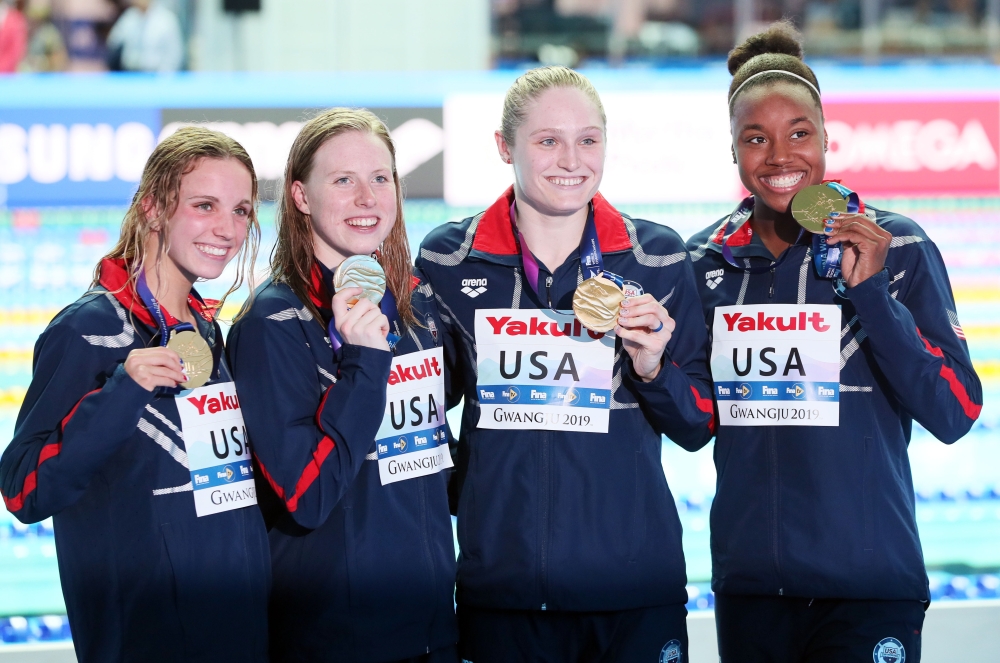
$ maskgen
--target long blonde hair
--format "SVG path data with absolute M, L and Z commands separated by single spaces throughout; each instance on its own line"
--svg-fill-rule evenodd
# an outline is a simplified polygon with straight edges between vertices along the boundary
M 564 66 L 547 66 L 529 70 L 517 78 L 505 95 L 501 122 L 500 133 L 508 145 L 514 145 L 515 132 L 525 119 L 528 104 L 546 90 L 559 87 L 573 88 L 581 91 L 592 101 L 600 114 L 602 125 L 606 127 L 606 114 L 597 90 L 586 76 Z
M 395 222 L 383 244 L 378 258 L 386 273 L 388 287 L 396 299 L 400 320 L 406 326 L 413 326 L 416 322 L 411 303 L 411 284 L 412 270 L 408 240 L 404 223 L 402 191 L 396 167 L 394 144 L 384 123 L 370 111 L 363 109 L 334 108 L 324 111 L 304 124 L 292 145 L 286 165 L 283 184 L 276 212 L 277 239 L 271 258 L 272 279 L 287 284 L 318 321 L 322 319 L 309 294 L 315 260 L 312 228 L 310 217 L 298 209 L 292 196 L 292 184 L 296 181 L 306 181 L 313 167 L 315 154 L 324 143 L 334 137 L 352 131 L 362 132 L 376 137 L 382 141 L 390 152 L 397 207 Z
M 160 233 L 159 250 L 155 258 L 157 263 L 169 246 L 169 227 L 167 222 L 177 210 L 182 177 L 193 170 L 201 159 L 235 159 L 245 166 L 251 175 L 252 193 L 246 240 L 240 250 L 236 278 L 220 302 L 217 310 L 220 311 L 225 299 L 242 285 L 247 274 L 252 272 L 259 246 L 260 228 L 257 215 L 258 193 L 257 178 L 249 155 L 239 143 L 222 133 L 200 127 L 185 127 L 163 140 L 153 151 L 145 165 L 137 191 L 124 217 L 118 242 L 95 268 L 92 287 L 99 285 L 101 265 L 105 259 L 125 259 L 128 275 L 126 286 L 135 294 L 136 282 L 147 264 L 146 243 L 152 230 Z M 148 215 L 146 209 L 155 210 L 155 216 Z

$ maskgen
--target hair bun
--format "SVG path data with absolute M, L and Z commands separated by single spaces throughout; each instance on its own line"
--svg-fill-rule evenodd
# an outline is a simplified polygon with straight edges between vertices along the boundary
M 731 75 L 735 75 L 741 66 L 754 57 L 759 55 L 771 53 L 789 55 L 801 60 L 803 56 L 802 36 L 792 23 L 786 19 L 772 23 L 766 30 L 749 37 L 731 51 L 728 56 L 727 63 L 728 69 Z

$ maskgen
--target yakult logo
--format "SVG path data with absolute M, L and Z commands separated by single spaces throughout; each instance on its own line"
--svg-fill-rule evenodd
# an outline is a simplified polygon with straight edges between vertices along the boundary
M 574 319 L 572 323 L 567 322 L 560 324 L 550 320 L 533 316 L 526 322 L 518 320 L 512 320 L 510 316 L 497 317 L 487 316 L 486 319 L 495 335 L 519 336 L 524 335 L 530 336 L 573 337 L 581 337 L 585 331 L 591 338 L 598 339 L 602 338 L 604 334 L 584 329 L 578 320 Z
M 729 331 L 749 332 L 756 331 L 811 331 L 824 332 L 830 329 L 822 314 L 815 311 L 809 314 L 804 311 L 792 316 L 767 316 L 759 310 L 756 316 L 746 315 L 736 312 L 731 314 L 723 312 L 723 317 Z
M 862 195 L 920 193 L 1000 192 L 1000 161 L 1000 101 L 937 101 L 824 103 L 827 116 L 825 127 L 830 138 L 826 172 L 833 178 L 839 178 Z
M 240 407 L 237 395 L 229 396 L 220 391 L 218 398 L 214 397 L 209 397 L 206 393 L 199 398 L 189 397 L 187 399 L 197 410 L 199 415 L 212 414 L 227 410 L 235 410 L 240 409 Z
M 440 376 L 442 373 L 440 365 L 436 357 L 428 359 L 426 357 L 421 363 L 408 365 L 397 362 L 391 370 L 388 379 L 388 385 L 394 385 L 410 381 L 418 381 L 429 377 Z

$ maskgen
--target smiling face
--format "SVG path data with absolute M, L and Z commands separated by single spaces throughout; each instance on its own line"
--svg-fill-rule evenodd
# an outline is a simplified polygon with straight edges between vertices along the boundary
M 573 214 L 584 208 L 597 192 L 602 178 L 605 158 L 605 128 L 600 114 L 594 103 L 580 90 L 569 86 L 546 89 L 527 105 L 523 123 L 516 130 L 514 145 L 509 145 L 498 131 L 496 137 L 501 157 L 514 166 L 515 195 L 518 202 L 528 204 L 546 216 L 565 216 Z
M 349 131 L 330 138 L 316 151 L 310 172 L 305 181 L 292 182 L 291 191 L 296 207 L 310 218 L 316 257 L 329 268 L 335 267 L 348 256 L 373 254 L 388 235 L 396 220 L 398 205 L 392 166 L 392 156 L 386 144 L 375 135 L 359 131 Z
M 247 168 L 235 159 L 201 158 L 191 171 L 182 176 L 178 193 L 178 207 L 166 222 L 168 239 L 166 253 L 159 266 L 168 271 L 167 278 L 180 274 L 190 285 L 200 278 L 208 280 L 219 277 L 228 263 L 238 254 L 247 236 L 247 228 L 252 208 L 252 177 Z M 147 255 L 155 256 L 159 233 L 152 231 L 148 240 Z
M 744 186 L 753 194 L 758 205 L 762 203 L 779 214 L 789 213 L 792 199 L 797 192 L 807 186 L 821 183 L 825 173 L 825 155 L 826 135 L 820 110 L 810 94 L 801 86 L 783 82 L 753 88 L 741 94 L 736 101 L 731 122 L 733 141 L 740 177 Z

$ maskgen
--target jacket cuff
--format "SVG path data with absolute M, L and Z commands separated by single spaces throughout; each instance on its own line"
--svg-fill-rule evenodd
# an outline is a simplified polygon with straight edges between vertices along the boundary
M 856 304 L 861 303 L 876 297 L 880 298 L 887 296 L 889 281 L 889 271 L 887 267 L 852 288 L 847 288 L 844 293 L 848 299 Z

